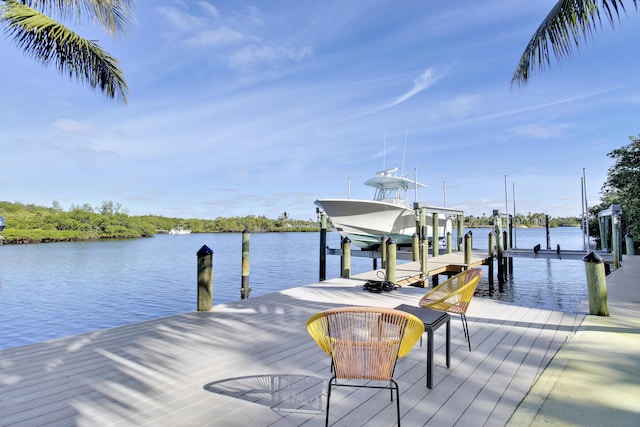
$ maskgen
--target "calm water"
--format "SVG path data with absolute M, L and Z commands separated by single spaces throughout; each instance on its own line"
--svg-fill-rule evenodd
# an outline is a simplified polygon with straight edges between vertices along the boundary
M 0 246 L 0 349 L 23 345 L 195 310 L 196 306 L 196 290 L 197 252 L 204 244 L 214 250 L 214 304 L 240 300 L 242 234 L 193 234 L 188 235 L 161 235 L 142 239 Z M 514 276 L 500 289 L 489 289 L 487 278 L 483 277 L 477 294 L 520 305 L 572 311 L 587 297 L 584 267 L 582 261 L 514 259 Z M 252 297 L 318 281 L 319 234 L 315 233 L 255 233 L 250 236 Z M 551 229 L 551 246 L 558 244 L 565 249 L 582 249 L 582 236 L 578 228 Z M 545 247 L 545 231 L 541 229 L 517 230 L 517 247 L 529 248 L 540 242 Z M 355 274 L 372 269 L 372 260 L 352 257 L 352 270 Z M 474 229 L 474 248 L 486 248 L 489 229 Z M 339 276 L 339 257 L 327 256 L 327 278 Z M 339 247 L 339 235 L 330 232 L 328 239 L 329 247 Z

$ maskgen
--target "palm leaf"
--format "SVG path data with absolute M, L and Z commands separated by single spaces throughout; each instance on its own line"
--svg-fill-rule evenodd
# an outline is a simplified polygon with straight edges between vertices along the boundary
M 0 7 L 0 26 L 4 27 L 6 33 L 17 43 L 18 47 L 46 66 L 53 64 L 60 73 L 79 80 L 94 88 L 98 88 L 110 98 L 118 97 L 125 103 L 128 89 L 122 72 L 118 66 L 118 61 L 94 42 L 83 38 L 68 28 L 54 20 L 30 7 L 14 0 L 4 0 L 4 5 Z
M 574 48 L 579 48 L 592 34 L 595 29 L 602 26 L 603 16 L 613 28 L 616 19 L 620 18 L 620 12 L 626 13 L 622 0 L 559 0 L 543 21 L 530 40 L 521 57 L 510 84 L 525 84 L 534 68 L 541 70 L 550 64 L 549 44 L 556 59 L 561 60 L 570 56 Z M 638 0 L 632 0 L 636 9 Z
M 90 16 L 92 21 L 97 21 L 112 35 L 128 26 L 132 17 L 131 13 L 135 4 L 135 0 L 23 0 L 22 3 L 49 16 L 58 15 L 63 19 L 73 18 L 74 14 L 79 21 L 82 16 Z

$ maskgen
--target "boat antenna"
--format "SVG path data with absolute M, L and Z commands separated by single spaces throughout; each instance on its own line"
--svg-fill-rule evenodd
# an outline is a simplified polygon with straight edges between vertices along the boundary
M 405 141 L 403 155 L 402 167 L 401 172 L 401 176 L 404 176 L 404 168 L 406 155 L 406 151 L 408 135 L 408 129 L 407 127 L 405 137 Z
M 384 134 L 383 157 L 383 170 L 386 170 L 386 131 Z
M 447 203 L 446 186 L 446 181 L 443 181 L 443 188 L 444 204 L 445 209 L 447 207 Z
M 586 249 L 588 252 L 590 242 L 589 241 L 590 237 L 589 232 L 589 216 L 587 196 L 587 189 L 586 172 L 586 168 L 583 168 L 583 181 L 584 201 L 584 205 L 586 216 L 585 222 L 586 228 L 585 227 L 586 233 Z

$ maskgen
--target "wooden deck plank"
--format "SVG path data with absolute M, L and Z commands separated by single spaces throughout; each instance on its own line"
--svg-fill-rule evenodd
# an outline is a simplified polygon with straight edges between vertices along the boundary
M 62 425 L 121 426 L 146 425 L 239 425 L 310 426 L 323 425 L 326 399 L 326 381 L 329 377 L 329 359 L 315 344 L 305 331 L 305 321 L 314 312 L 340 305 L 365 305 L 392 307 L 402 304 L 416 304 L 425 289 L 407 287 L 390 293 L 374 294 L 361 290 L 362 279 L 335 279 L 292 289 L 269 295 L 217 306 L 209 313 L 188 313 L 18 348 L 0 351 L 0 426 Z M 458 419 L 462 422 L 483 420 L 489 425 L 506 421 L 562 343 L 580 323 L 579 316 L 515 306 L 474 297 L 468 315 L 473 351 L 468 352 L 459 318 L 452 317 L 452 366 L 447 370 L 444 361 L 444 327 L 435 333 L 434 389 L 426 389 L 426 347 L 416 347 L 409 355 L 399 361 L 396 374 L 400 387 L 403 425 L 453 425 Z M 389 425 L 395 423 L 395 402 L 390 402 L 388 390 L 337 388 L 332 400 L 331 425 Z

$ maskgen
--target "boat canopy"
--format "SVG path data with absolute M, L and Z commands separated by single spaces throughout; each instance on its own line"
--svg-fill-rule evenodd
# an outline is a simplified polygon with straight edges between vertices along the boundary
M 427 186 L 405 177 L 396 176 L 397 168 L 393 168 L 377 172 L 375 177 L 366 181 L 364 184 L 376 188 L 373 200 L 380 201 L 394 201 L 396 204 L 401 201 L 406 202 L 406 193 L 409 189 L 413 189 Z

